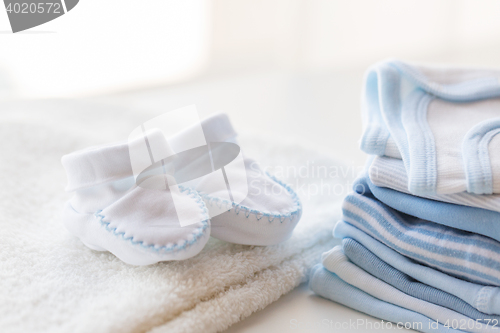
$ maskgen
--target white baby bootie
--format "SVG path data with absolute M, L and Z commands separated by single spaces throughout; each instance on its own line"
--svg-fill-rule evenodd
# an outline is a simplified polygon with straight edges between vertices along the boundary
M 246 173 L 248 191 L 246 197 L 239 203 L 224 198 L 224 192 L 218 192 L 207 194 L 203 192 L 203 184 L 199 185 L 197 189 L 205 202 L 209 212 L 222 209 L 226 211 L 211 218 L 211 235 L 216 238 L 237 244 L 266 246 L 280 243 L 290 238 L 295 227 L 299 221 L 302 213 L 301 203 L 296 193 L 287 185 L 263 171 L 253 159 L 244 159 L 244 169 L 239 172 Z M 236 191 L 244 191 L 244 185 L 231 190 L 234 198 Z
M 207 119 L 202 123 L 205 133 L 212 133 L 216 132 L 219 145 L 211 142 L 207 135 L 207 140 L 211 146 L 211 152 L 215 173 L 221 170 L 228 186 L 218 186 L 214 183 L 217 177 L 206 177 L 191 185 L 202 197 L 208 209 L 211 220 L 211 236 L 229 242 L 246 245 L 273 245 L 284 241 L 291 237 L 293 231 L 301 216 L 302 210 L 300 200 L 296 194 L 290 187 L 263 171 L 255 161 L 244 157 L 239 148 L 235 132 L 227 116 L 222 113 Z M 232 143 L 238 148 L 236 152 L 220 144 L 221 140 Z
M 187 259 L 199 253 L 207 242 L 210 235 L 225 241 L 247 245 L 270 245 L 280 243 L 290 237 L 301 216 L 301 203 L 291 188 L 264 172 L 253 160 L 244 158 L 235 138 L 236 134 L 225 114 L 218 114 L 186 128 L 167 139 L 163 132 L 152 126 L 162 121 L 157 119 L 138 127 L 127 143 L 94 147 L 63 156 L 62 161 L 68 177 L 67 191 L 76 193 L 63 210 L 63 220 L 66 228 L 90 248 L 99 251 L 109 251 L 125 262 L 134 265 L 145 265 L 163 261 Z
M 272 245 L 288 240 L 301 216 L 301 201 L 291 188 L 263 171 L 255 161 L 244 157 L 236 139 L 237 135 L 226 114 L 217 114 L 205 119 L 200 123 L 195 122 L 167 140 L 175 153 L 175 159 L 166 159 L 164 164 L 172 165 L 173 175 L 177 185 L 196 190 L 201 196 L 207 207 L 211 222 L 211 236 L 229 242 L 247 245 Z M 174 119 L 161 117 L 145 122 L 145 128 L 161 127 L 162 122 L 169 123 Z M 182 108 L 182 113 L 196 112 L 193 107 Z M 204 138 L 195 142 L 192 138 Z
M 63 211 L 63 222 L 67 229 L 90 248 L 99 251 L 109 251 L 128 264 L 137 265 L 146 265 L 163 261 L 188 259 L 202 250 L 209 238 L 210 230 L 209 216 L 204 203 L 196 192 L 190 189 L 185 189 L 176 192 L 159 189 L 142 188 L 136 185 L 129 156 L 129 143 L 119 144 L 90 148 L 63 156 L 62 163 L 67 172 L 68 180 L 67 191 L 76 193 L 67 203 Z M 167 145 L 162 133 L 153 131 L 147 134 L 151 142 Z M 182 227 L 179 222 L 178 215 L 196 222 Z

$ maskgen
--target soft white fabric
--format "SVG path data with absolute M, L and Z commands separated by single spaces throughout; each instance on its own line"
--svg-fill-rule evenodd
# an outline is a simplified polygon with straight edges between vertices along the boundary
M 75 190 L 103 184 L 137 175 L 134 175 L 129 154 L 129 143 L 132 147 L 139 146 L 135 141 L 128 142 L 121 138 L 124 142 L 95 146 L 76 151 L 62 157 L 62 163 L 67 171 L 68 183 L 66 190 L 70 192 Z M 227 115 L 220 113 L 206 118 L 200 123 L 206 142 L 222 142 L 226 141 L 233 142 L 237 134 L 234 130 Z M 194 125 L 184 129 L 171 137 L 165 138 L 164 134 L 158 129 L 148 130 L 147 135 L 150 143 L 154 142 L 156 146 L 165 147 L 161 150 L 167 150 L 171 151 L 170 146 L 174 147 L 179 146 L 182 141 L 187 141 L 190 136 L 194 135 L 199 126 Z
M 109 251 L 128 264 L 139 265 L 148 265 L 162 261 L 187 259 L 199 253 L 209 239 L 210 233 L 210 224 L 207 209 L 200 196 L 194 190 L 187 190 L 183 192 L 169 191 L 162 189 L 151 190 L 137 186 L 131 169 L 127 143 L 88 148 L 62 157 L 62 163 L 65 168 L 68 179 L 67 189 L 74 191 L 74 197 L 65 205 L 62 215 L 62 219 L 67 229 L 91 249 L 102 251 Z M 168 146 L 161 132 L 154 132 L 149 138 Z M 178 213 L 195 223 L 183 227 L 179 224 Z M 155 177 L 150 177 L 147 181 L 155 181 Z
M 137 265 L 150 265 L 161 261 L 178 260 L 183 260 L 196 255 L 202 250 L 210 236 L 210 226 L 208 216 L 200 206 L 201 199 L 196 192 L 181 193 L 182 197 L 179 201 L 183 202 L 185 212 L 202 221 L 184 227 L 180 227 L 176 213 L 171 204 L 171 195 L 178 195 L 164 191 L 155 192 L 135 186 L 116 202 L 106 207 L 97 214 L 83 214 L 74 210 L 70 203 L 66 204 L 62 214 L 62 219 L 68 231 L 80 238 L 85 245 L 94 250 L 101 251 L 109 251 L 128 264 Z
M 215 207 L 225 207 L 228 211 L 211 218 L 212 229 L 211 235 L 219 239 L 239 244 L 250 245 L 273 245 L 284 241 L 290 238 L 295 227 L 299 221 L 302 213 L 301 203 L 297 195 L 289 186 L 266 174 L 254 160 L 245 159 L 245 169 L 248 185 L 248 193 L 245 199 L 239 204 L 222 199 L 215 193 L 208 195 L 202 195 L 208 208 Z
M 386 187 L 404 193 L 411 194 L 407 189 L 408 179 L 407 174 L 402 160 L 394 158 L 382 157 L 375 157 L 372 162 L 369 169 L 369 177 L 373 184 L 379 187 Z M 439 201 L 479 208 L 500 212 L 500 195 L 496 194 L 486 195 L 478 195 L 466 192 L 462 192 L 451 194 L 436 194 L 418 195 L 421 197 Z
M 474 321 L 472 319 L 452 310 L 420 299 L 406 294 L 383 281 L 371 275 L 351 262 L 344 254 L 341 246 L 337 246 L 322 255 L 322 262 L 324 267 L 329 271 L 335 274 L 344 281 L 368 294 L 381 300 L 401 307 L 421 314 L 436 321 L 443 323 L 456 321 L 461 322 Z M 481 327 L 467 327 L 467 332 L 492 332 L 496 327 L 486 325 L 483 321 Z
M 500 118 L 500 98 L 466 103 L 452 103 L 444 100 L 436 99 L 429 104 L 427 112 L 427 121 L 434 137 L 436 149 L 437 177 L 437 187 L 436 192 L 444 194 L 457 193 L 466 191 L 474 193 L 467 185 L 467 177 L 464 159 L 476 157 L 469 156 L 463 150 L 462 146 L 470 131 L 482 123 Z M 493 136 L 487 144 L 489 152 L 488 161 L 491 166 L 491 177 L 488 181 L 492 183 L 492 193 L 500 193 L 500 173 L 497 168 L 500 164 L 500 135 Z
M 245 245 L 270 245 L 279 243 L 291 237 L 294 228 L 301 217 L 301 202 L 291 188 L 272 178 L 260 169 L 255 161 L 242 159 L 240 167 L 224 166 L 230 182 L 232 196 L 246 198 L 235 202 L 228 200 L 226 185 L 218 191 L 217 183 L 210 182 L 219 180 L 215 172 L 199 180 L 189 182 L 180 191 L 173 187 L 168 190 L 164 187 L 167 175 L 151 173 L 139 183 L 131 163 L 131 153 L 146 155 L 146 163 L 140 171 L 149 166 L 149 155 L 140 148 L 146 148 L 143 135 L 131 141 L 89 148 L 63 156 L 62 161 L 68 177 L 67 190 L 76 193 L 64 207 L 63 220 L 67 229 L 81 239 L 83 243 L 94 250 L 109 251 L 125 262 L 136 265 L 146 265 L 169 260 L 184 260 L 199 253 L 208 240 L 210 233 L 210 215 L 214 226 L 212 235 L 222 240 Z M 226 115 L 217 114 L 200 122 L 208 143 L 227 140 L 235 141 L 236 134 Z M 173 154 L 170 146 L 188 140 L 195 128 L 188 128 L 168 140 L 159 129 L 151 129 L 146 133 L 147 143 L 168 156 Z M 203 166 L 194 155 L 183 155 L 180 165 L 184 170 L 203 170 Z M 237 180 L 246 180 L 246 184 L 239 184 Z M 181 215 L 183 220 L 187 225 L 180 224 Z
M 93 145 L 116 141 L 127 136 L 130 130 L 155 114 L 87 103 L 48 100 L 5 103 L 0 104 L 0 171 L 2 175 L 0 196 L 0 332 L 169 332 L 218 332 L 273 302 L 303 281 L 308 268 L 318 262 L 322 253 L 335 245 L 330 233 L 339 216 L 338 205 L 341 198 L 332 193 L 303 198 L 304 214 L 290 240 L 275 246 L 259 247 L 236 245 L 212 238 L 198 255 L 187 260 L 144 266 L 127 265 L 110 253 L 91 251 L 63 227 L 60 216 L 64 203 L 71 196 L 64 191 L 67 181 L 60 159 L 64 154 Z M 241 140 L 246 152 L 260 161 L 263 167 L 276 166 L 300 168 L 311 161 L 330 167 L 340 164 L 314 152 L 300 147 L 297 143 L 278 144 L 275 137 L 271 141 Z M 288 178 L 280 176 L 283 180 L 304 191 L 310 186 L 320 186 L 319 178 Z M 346 185 L 346 178 L 325 179 L 327 186 Z
M 361 148 L 369 154 L 403 159 L 408 176 L 407 188 L 413 194 L 418 195 L 451 194 L 465 192 L 476 194 L 491 194 L 500 193 L 500 173 L 498 168 L 500 161 L 500 72 L 496 70 L 484 70 L 417 66 L 394 60 L 389 60 L 374 65 L 367 72 L 365 79 L 363 104 L 364 132 L 361 142 Z

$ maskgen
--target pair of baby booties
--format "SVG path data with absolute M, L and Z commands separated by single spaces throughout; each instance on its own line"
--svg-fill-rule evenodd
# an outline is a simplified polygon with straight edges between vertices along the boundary
M 291 188 L 266 173 L 251 159 L 243 158 L 249 191 L 245 198 L 238 204 L 217 193 L 204 193 L 198 186 L 182 188 L 178 193 L 144 188 L 136 184 L 129 154 L 129 142 L 88 148 L 63 156 L 62 163 L 68 178 L 66 191 L 75 193 L 65 205 L 62 216 L 65 227 L 91 249 L 98 251 L 109 251 L 124 262 L 133 265 L 148 265 L 163 261 L 182 260 L 195 256 L 203 249 L 210 236 L 232 243 L 261 246 L 272 245 L 285 241 L 290 237 L 301 216 L 302 210 L 299 198 Z M 236 142 L 236 134 L 226 114 L 217 114 L 202 121 L 201 125 L 207 142 Z M 180 209 L 185 216 L 197 222 L 184 226 L 180 225 L 176 213 Z M 224 212 L 217 215 L 209 214 L 210 208 Z M 189 129 L 177 135 L 189 135 Z M 177 205 L 171 205 L 174 198 Z

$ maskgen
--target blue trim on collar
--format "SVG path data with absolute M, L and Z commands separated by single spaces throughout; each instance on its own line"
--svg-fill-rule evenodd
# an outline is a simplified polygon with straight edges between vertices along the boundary
M 493 176 L 491 163 L 489 155 L 488 145 L 494 137 L 500 133 L 500 118 L 489 119 L 478 124 L 468 131 L 464 138 L 462 145 L 462 152 L 466 177 L 467 191 L 471 193 L 480 194 L 493 194 Z

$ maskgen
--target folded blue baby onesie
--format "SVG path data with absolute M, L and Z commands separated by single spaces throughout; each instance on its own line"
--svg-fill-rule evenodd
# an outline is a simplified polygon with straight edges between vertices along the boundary
M 469 281 L 498 286 L 500 285 L 500 243 L 490 238 L 441 225 L 398 212 L 379 201 L 368 192 L 363 195 L 356 193 L 348 194 L 343 203 L 343 219 L 398 252 L 413 259 L 447 273 Z
M 376 156 L 370 160 L 370 164 L 368 169 L 370 181 L 377 186 L 392 189 L 399 192 L 411 194 L 408 190 L 408 177 L 402 160 L 393 158 Z M 479 208 L 493 211 L 500 212 L 500 194 L 481 195 L 465 192 L 446 194 L 423 194 L 418 196 L 420 197 L 438 201 Z
M 386 322 L 384 328 L 390 329 L 403 328 L 406 322 L 413 329 L 423 332 L 462 332 L 458 330 L 449 329 L 438 323 L 416 312 L 405 309 L 387 302 L 382 301 L 350 285 L 341 279 L 336 275 L 323 268 L 320 263 L 311 269 L 309 286 L 318 295 L 351 308 L 375 317 L 395 323 L 390 328 Z M 357 329 L 362 329 L 366 327 L 360 327 Z
M 335 228 L 333 233 L 335 238 L 352 238 L 361 244 L 383 261 L 400 271 L 410 276 L 416 280 L 449 293 L 458 297 L 483 313 L 500 315 L 500 288 L 473 283 L 462 280 L 441 272 L 430 267 L 422 265 L 409 258 L 404 256 L 378 241 L 352 225 L 343 221 L 339 221 Z
M 458 229 L 475 233 L 490 237 L 500 242 L 500 213 L 488 210 L 438 201 L 419 197 L 387 188 L 375 186 L 367 176 L 363 175 L 355 181 L 353 188 L 359 193 L 371 193 L 377 199 L 388 206 L 400 212 L 426 220 Z
M 351 262 L 344 254 L 341 246 L 337 246 L 322 255 L 322 264 L 325 269 L 335 274 L 339 278 L 354 287 L 380 300 L 420 314 L 437 322 L 446 323 L 463 323 L 454 327 L 473 333 L 485 333 L 498 328 L 495 327 L 496 319 L 493 323 L 485 319 L 480 321 L 472 319 L 452 310 L 406 294 L 381 280 L 373 276 Z
M 396 269 L 383 261 L 358 242 L 350 238 L 344 238 L 342 242 L 342 249 L 344 254 L 348 257 L 350 261 L 375 277 L 389 284 L 403 292 L 409 295 L 434 304 L 442 306 L 484 323 L 488 320 L 491 322 L 500 322 L 500 316 L 496 315 L 489 315 L 481 312 L 456 296 L 418 281 Z
M 445 194 L 467 192 L 478 194 L 500 193 L 500 134 L 500 94 L 500 71 L 419 67 L 396 61 L 386 61 L 375 65 L 368 70 L 365 79 L 363 107 L 364 133 L 361 142 L 361 149 L 369 154 L 392 157 L 402 159 L 408 175 L 408 189 L 411 193 L 419 195 L 440 193 Z

